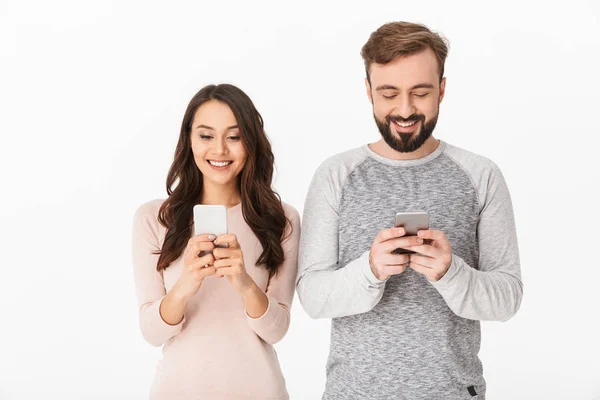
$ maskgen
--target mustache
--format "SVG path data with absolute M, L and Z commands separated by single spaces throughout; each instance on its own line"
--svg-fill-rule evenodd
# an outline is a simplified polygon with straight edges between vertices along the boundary
M 399 116 L 390 115 L 386 116 L 386 119 L 387 123 L 394 122 L 403 122 L 420 121 L 424 122 L 426 117 L 422 114 L 414 114 L 406 118 Z

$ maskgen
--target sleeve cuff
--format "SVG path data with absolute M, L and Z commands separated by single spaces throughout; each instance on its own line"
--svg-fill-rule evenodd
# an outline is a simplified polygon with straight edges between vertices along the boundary
M 278 323 L 280 317 L 278 311 L 278 307 L 279 305 L 276 299 L 272 297 L 267 295 L 268 302 L 267 309 L 262 315 L 256 318 L 251 317 L 246 313 L 246 317 L 248 324 L 253 331 L 260 335 L 261 333 L 266 331 L 270 329 L 274 324 Z
M 435 282 L 431 281 L 431 284 L 438 289 L 443 288 L 448 286 L 454 277 L 459 271 L 460 267 L 463 263 L 461 258 L 453 254 L 452 255 L 452 259 L 451 264 L 449 268 L 441 279 Z
M 182 320 L 177 325 L 171 325 L 165 322 L 160 314 L 160 306 L 165 296 L 162 297 L 162 298 L 150 304 L 140 312 L 140 325 L 143 337 L 154 346 L 159 346 L 163 344 L 168 340 L 180 332 L 185 322 L 185 313 Z
M 357 263 L 363 273 L 363 275 L 367 280 L 370 286 L 375 287 L 381 287 L 386 283 L 389 278 L 382 280 L 378 279 L 374 274 L 370 266 L 369 258 L 370 256 L 370 250 L 368 250 L 356 260 Z
M 157 328 L 163 329 L 166 333 L 174 331 L 173 335 L 180 331 L 186 319 L 185 312 L 182 319 L 178 324 L 172 325 L 166 322 L 162 317 L 160 313 L 160 307 L 166 295 L 159 300 L 155 302 L 151 307 L 156 307 L 156 312 L 158 316 L 157 320 L 159 321 L 158 325 L 161 325 Z

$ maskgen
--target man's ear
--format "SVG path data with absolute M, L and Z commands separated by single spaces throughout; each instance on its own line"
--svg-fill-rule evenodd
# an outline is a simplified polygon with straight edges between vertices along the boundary
M 443 99 L 445 94 L 446 78 L 444 77 L 441 82 L 440 85 L 440 92 L 439 103 L 441 103 Z
M 371 91 L 371 86 L 369 82 L 368 78 L 365 78 L 365 85 L 367 93 L 368 98 L 371 103 L 372 105 L 373 103 L 373 101 Z

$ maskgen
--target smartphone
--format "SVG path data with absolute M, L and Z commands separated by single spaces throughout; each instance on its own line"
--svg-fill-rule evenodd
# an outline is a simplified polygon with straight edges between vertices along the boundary
M 193 210 L 194 226 L 194 235 L 211 234 L 218 236 L 223 235 L 228 233 L 227 224 L 227 208 L 223 205 L 207 205 L 199 204 L 194 206 Z M 204 251 L 199 254 L 200 257 L 211 252 L 209 251 Z M 227 247 L 226 243 L 225 245 L 221 245 L 218 247 Z
M 395 219 L 395 227 L 403 227 L 406 231 L 406 236 L 416 236 L 419 230 L 429 230 L 430 215 L 426 212 L 397 212 Z M 396 254 L 410 254 L 415 253 L 414 251 L 398 248 L 391 253 Z

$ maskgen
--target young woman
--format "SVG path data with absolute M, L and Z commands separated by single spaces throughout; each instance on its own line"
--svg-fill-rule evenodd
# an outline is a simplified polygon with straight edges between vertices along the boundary
M 262 118 L 247 95 L 234 85 L 207 85 L 193 97 L 185 113 L 173 163 L 167 177 L 168 199 L 151 201 L 141 206 L 135 213 L 133 235 L 133 262 L 141 330 L 145 339 L 154 346 L 163 346 L 163 357 L 158 366 L 151 392 L 150 399 L 287 399 L 288 395 L 273 344 L 282 339 L 288 329 L 296 276 L 300 221 L 297 210 L 281 201 L 271 187 L 274 159 L 270 144 L 264 132 Z M 197 204 L 218 204 L 227 206 L 228 234 L 216 237 L 210 233 L 194 236 L 193 206 Z M 227 243 L 228 248 L 215 247 Z

